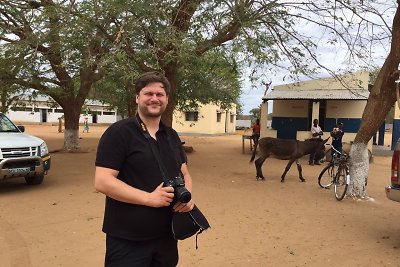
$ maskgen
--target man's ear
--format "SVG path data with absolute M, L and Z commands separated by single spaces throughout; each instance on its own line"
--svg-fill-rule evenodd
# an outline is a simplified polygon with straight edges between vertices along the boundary
M 136 104 L 138 104 L 138 101 L 139 95 L 136 95 L 135 100 Z

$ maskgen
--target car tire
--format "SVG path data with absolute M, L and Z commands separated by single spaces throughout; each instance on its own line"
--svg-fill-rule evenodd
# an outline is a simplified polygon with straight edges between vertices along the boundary
M 28 177 L 25 177 L 25 180 L 28 185 L 38 185 L 42 183 L 44 178 L 44 174 L 41 175 Z

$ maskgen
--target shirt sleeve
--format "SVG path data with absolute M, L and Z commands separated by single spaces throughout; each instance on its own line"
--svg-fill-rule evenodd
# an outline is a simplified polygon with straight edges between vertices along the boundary
M 171 128 L 170 135 L 171 133 L 172 139 L 172 144 L 174 149 L 174 153 L 175 153 L 177 158 L 181 160 L 180 161 L 183 165 L 183 163 L 187 163 L 187 156 L 183 148 L 182 142 L 176 131 Z
M 99 167 L 103 167 L 113 169 L 119 171 L 121 170 L 123 163 L 125 159 L 125 155 L 126 151 L 125 150 L 124 139 L 121 133 L 120 127 L 116 127 L 110 126 L 104 133 L 101 138 L 98 145 L 96 158 L 95 165 Z

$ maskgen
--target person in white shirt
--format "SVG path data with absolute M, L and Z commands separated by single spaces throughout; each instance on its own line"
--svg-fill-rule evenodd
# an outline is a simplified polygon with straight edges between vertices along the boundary
M 313 125 L 311 128 L 311 138 L 320 139 L 323 134 L 323 132 L 319 125 L 318 124 L 318 119 L 314 119 L 313 124 Z M 320 164 L 319 160 L 316 160 L 315 157 L 315 153 L 311 153 L 309 157 L 309 165 L 320 165 Z

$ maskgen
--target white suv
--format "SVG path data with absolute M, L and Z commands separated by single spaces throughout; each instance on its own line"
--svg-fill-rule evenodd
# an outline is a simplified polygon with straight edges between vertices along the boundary
M 386 193 L 387 198 L 391 199 L 391 200 L 400 202 L 400 140 L 399 138 L 395 147 L 392 158 L 391 177 L 391 186 L 387 186 L 385 187 Z
M 0 113 L 0 180 L 11 178 L 24 177 L 27 184 L 34 185 L 41 184 L 44 178 L 44 176 L 50 168 L 51 161 L 46 143 L 41 139 L 24 133 L 24 126 L 17 126 L 10 121 L 3 113 Z

